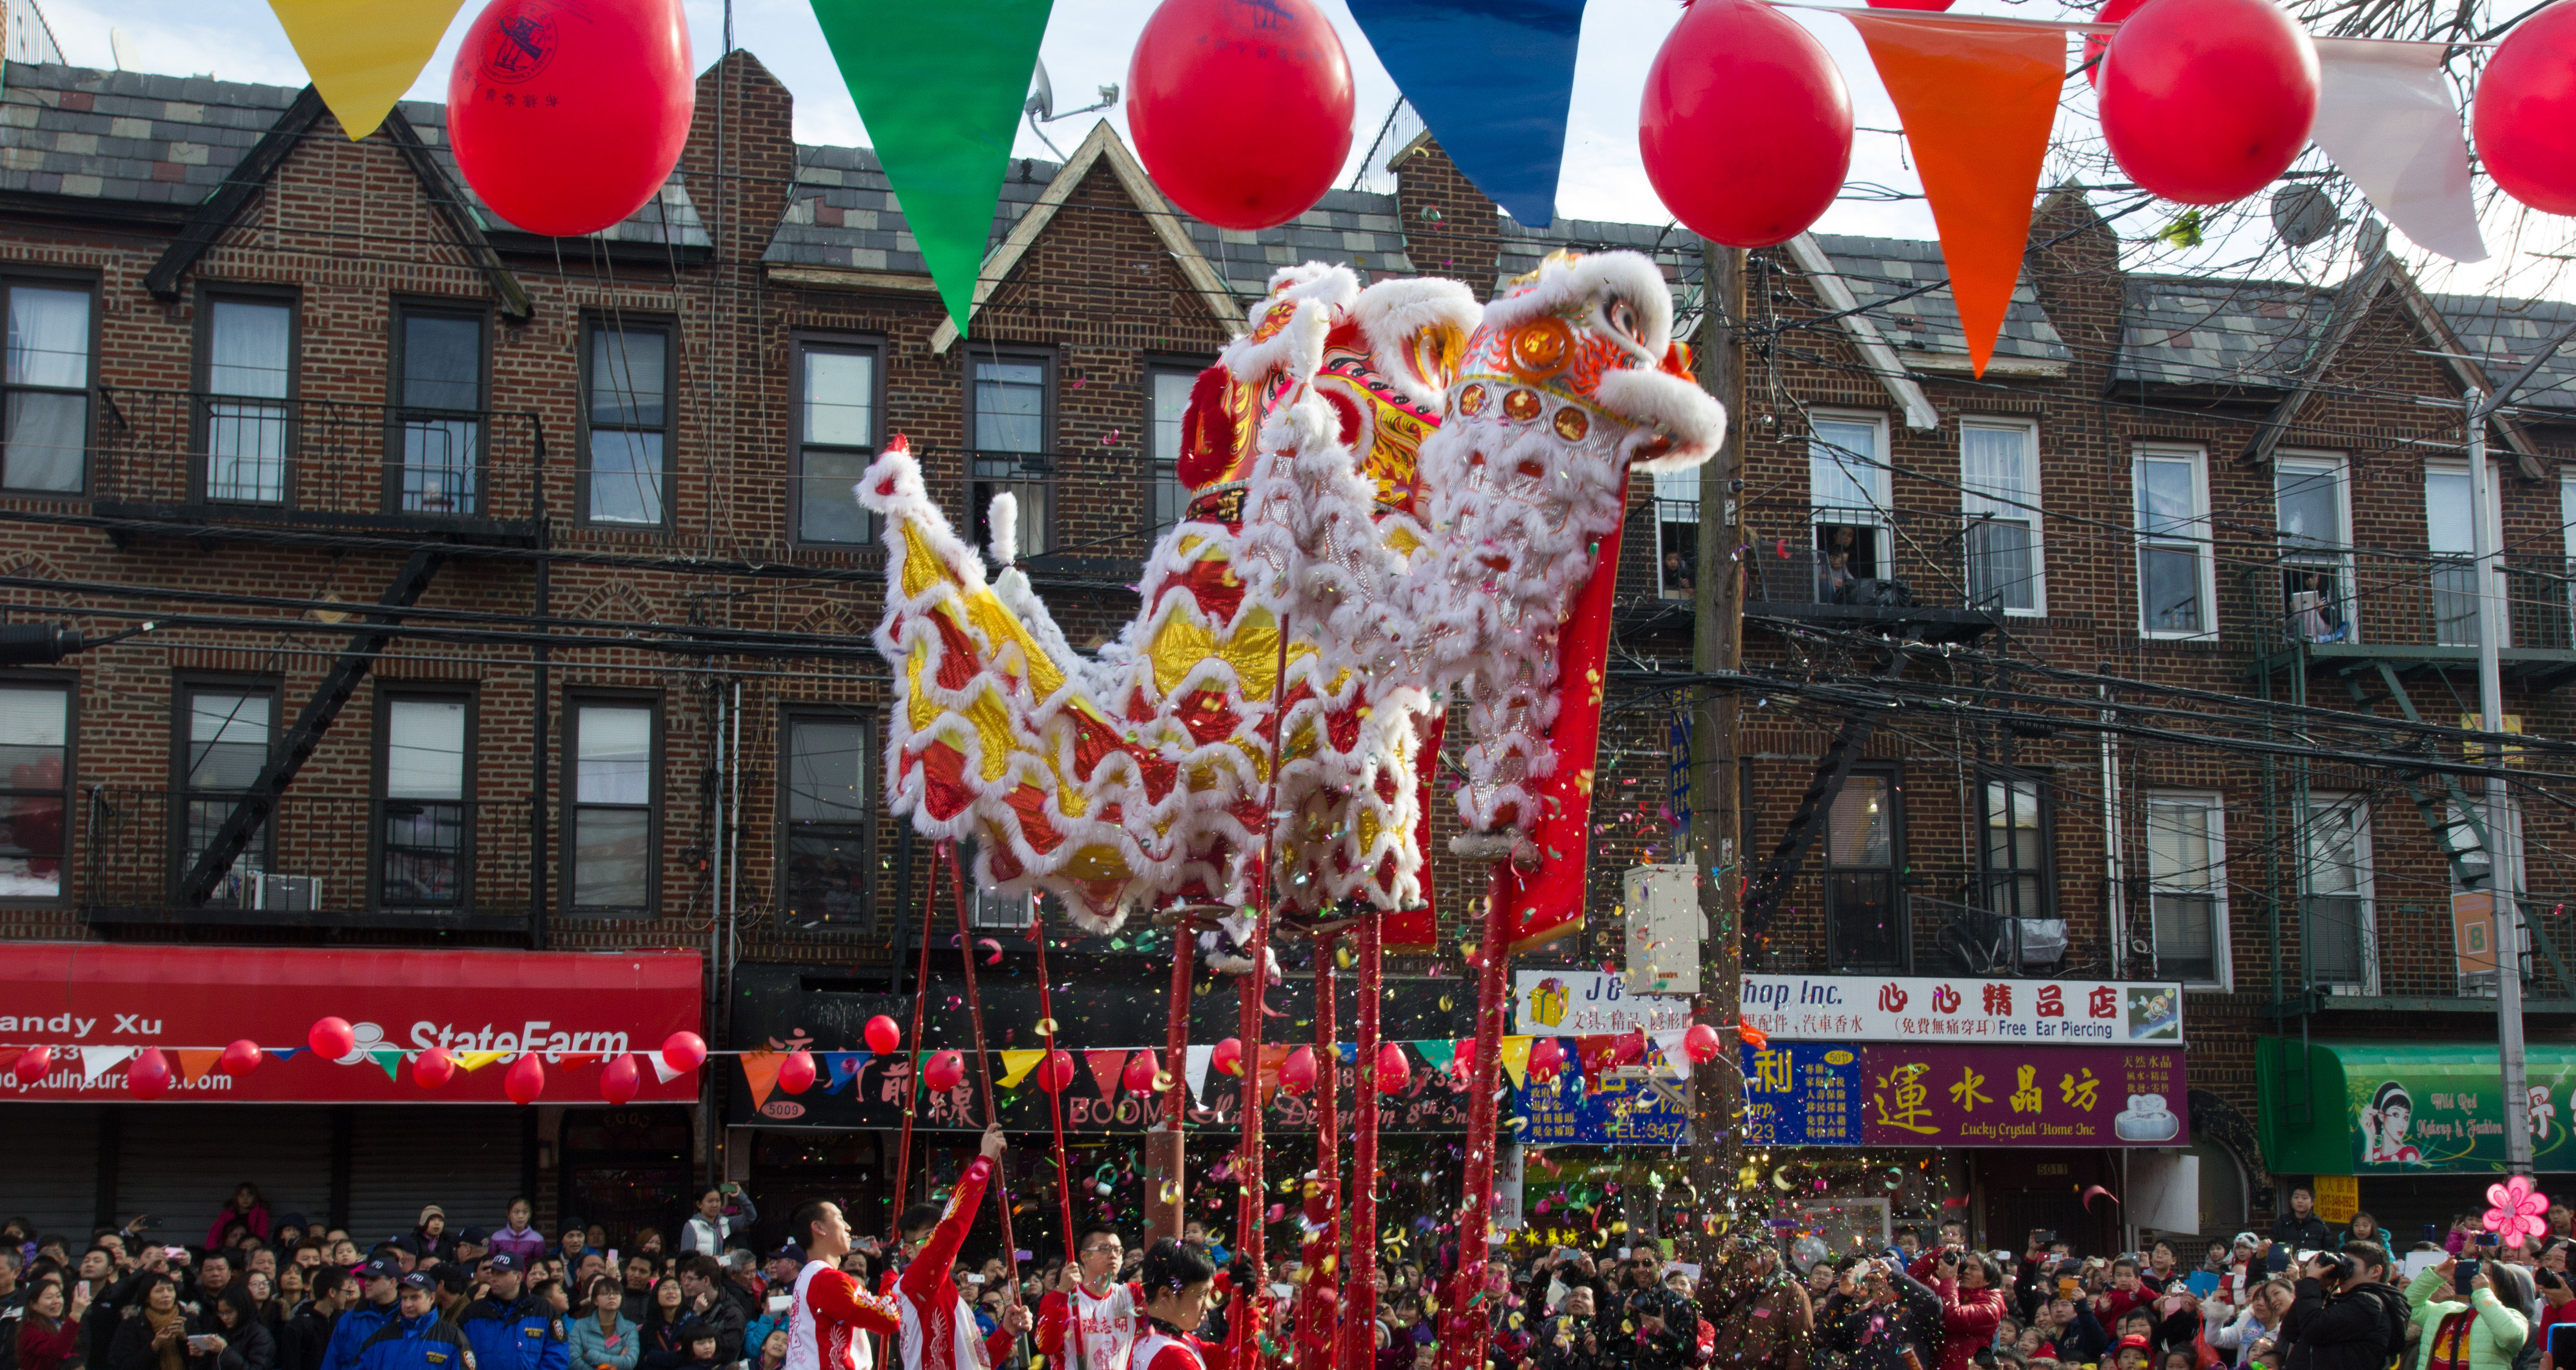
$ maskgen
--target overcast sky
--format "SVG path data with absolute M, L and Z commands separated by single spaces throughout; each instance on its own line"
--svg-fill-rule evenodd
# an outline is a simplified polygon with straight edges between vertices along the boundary
M 1669 220 L 1642 171 L 1635 135 L 1638 101 L 1647 67 L 1682 10 L 1676 0 L 1588 0 L 1558 207 L 1565 217 L 1660 224 Z M 289 85 L 304 84 L 302 66 L 264 0 L 39 0 L 70 62 L 112 67 L 111 28 L 123 28 L 136 62 L 143 70 Z M 795 95 L 796 135 L 805 142 L 864 144 L 868 139 L 806 0 L 734 0 L 734 42 L 754 52 Z M 1125 83 L 1127 58 L 1152 6 L 1149 0 L 1056 0 L 1042 53 L 1062 110 L 1089 104 L 1103 83 Z M 1793 9 L 1786 11 L 1825 41 L 1852 89 L 1859 132 L 1849 181 L 1920 192 L 1894 131 L 1899 121 L 1850 25 L 1831 14 Z M 1359 84 L 1353 167 L 1396 99 L 1394 86 L 1351 20 L 1346 0 L 1318 0 L 1341 32 Z M 1848 194 L 1817 226 L 1825 231 L 1923 238 L 1937 236 L 1923 201 L 1852 198 Z M 2548 267 L 2530 254 L 2561 252 L 2566 220 L 2549 220 L 2549 242 L 2526 242 L 2483 267 L 2446 270 L 2427 263 L 2427 285 L 2474 291 L 2512 265 Z M 685 0 L 697 64 L 703 69 L 722 51 L 723 0 Z M 455 44 L 483 0 L 468 0 L 410 95 L 442 100 Z M 2053 0 L 2007 6 L 1999 0 L 1960 0 L 1959 11 L 2007 10 L 2028 18 L 2090 11 Z M 1067 149 L 1080 139 L 1094 115 L 1054 124 L 1050 135 Z M 1023 124 L 1018 147 L 1024 155 L 1049 155 Z M 2343 263 L 2319 261 L 2317 275 L 2330 281 L 2345 273 Z M 2121 224 L 2126 233 L 2150 232 L 2155 225 L 2134 217 Z M 1125 133 L 1125 110 L 1119 106 L 1106 115 Z M 2510 240 L 2492 224 L 2488 240 L 2502 248 Z M 433 3 L 437 0 L 379 0 L 383 3 Z

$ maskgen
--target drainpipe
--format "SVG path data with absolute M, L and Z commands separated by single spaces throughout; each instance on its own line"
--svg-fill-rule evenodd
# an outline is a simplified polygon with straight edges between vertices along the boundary
M 2099 735 L 2100 759 L 2102 774 L 2106 876 L 2106 911 L 2112 946 L 2111 960 L 2113 979 L 2126 979 L 2128 948 L 2123 849 L 2121 786 L 2116 748 L 2109 725 L 2115 722 L 2114 711 L 2109 708 L 2110 694 L 2107 683 L 2097 687 L 2104 706 L 2099 719 L 2105 726 Z M 2112 664 L 2106 661 L 2098 668 L 2107 675 Z

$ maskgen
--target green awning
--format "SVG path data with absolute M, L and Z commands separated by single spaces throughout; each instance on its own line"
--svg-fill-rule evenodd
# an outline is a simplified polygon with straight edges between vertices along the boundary
M 2267 1164 L 2275 1173 L 2352 1175 L 2442 1172 L 2502 1172 L 2505 1168 L 2504 1109 L 2499 1048 L 2491 1043 L 2315 1041 L 2268 1037 L 2257 1041 L 2260 1140 Z M 2576 1171 L 2576 1044 L 2534 1043 L 2527 1047 L 2525 1068 L 2536 1168 L 2541 1171 Z

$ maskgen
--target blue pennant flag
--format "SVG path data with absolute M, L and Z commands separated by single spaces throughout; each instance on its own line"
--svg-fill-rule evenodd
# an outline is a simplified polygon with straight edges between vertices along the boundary
M 1525 227 L 1544 228 L 1552 223 L 1567 127 L 1584 0 L 1499 0 L 1471 5 L 1450 0 L 1350 0 L 1353 15 L 1387 70 L 1448 155 L 1471 182 Z
M 823 1054 L 828 1078 L 826 1094 L 835 1094 L 850 1086 L 865 1063 L 871 1059 L 874 1053 L 862 1051 L 846 1052 L 827 1052 Z
M 1343 1065 L 1352 1065 L 1357 1063 L 1357 1042 L 1345 1040 L 1337 1043 L 1340 1059 Z

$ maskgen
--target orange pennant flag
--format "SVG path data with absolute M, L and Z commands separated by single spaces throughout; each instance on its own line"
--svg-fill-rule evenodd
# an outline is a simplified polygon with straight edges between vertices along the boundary
M 1284 1044 L 1265 1044 L 1260 1048 L 1256 1068 L 1256 1080 L 1259 1101 L 1267 1105 L 1280 1087 L 1285 1063 L 1295 1048 Z
M 739 1059 L 753 1097 L 755 1113 L 765 1103 L 775 1088 L 779 1074 L 785 1062 L 786 1053 L 773 1051 L 745 1052 Z
M 2034 201 L 2066 70 L 2066 30 L 2052 26 L 1975 22 L 1930 12 L 1876 10 L 1846 13 L 1864 40 L 1899 112 L 1933 214 L 1972 365 L 1979 376 L 1986 370 L 2020 274 Z
M 204 1078 L 218 1062 L 223 1053 L 220 1049 L 207 1050 L 179 1050 L 174 1053 L 179 1061 L 183 1081 L 192 1084 Z

